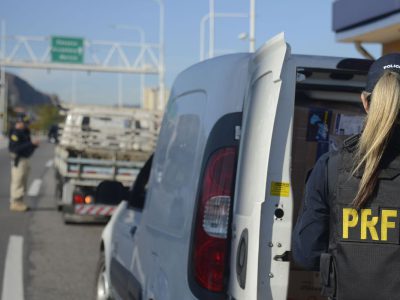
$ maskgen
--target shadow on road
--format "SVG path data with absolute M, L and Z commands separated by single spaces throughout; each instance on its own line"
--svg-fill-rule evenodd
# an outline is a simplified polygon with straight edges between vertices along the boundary
M 65 224 L 69 226 L 82 227 L 103 227 L 107 224 L 103 222 L 66 222 Z
M 57 211 L 57 208 L 55 207 L 30 207 L 30 209 L 28 210 L 33 211 Z

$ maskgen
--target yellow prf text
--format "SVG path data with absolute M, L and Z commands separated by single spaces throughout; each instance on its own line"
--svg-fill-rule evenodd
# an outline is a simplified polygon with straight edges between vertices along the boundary
M 357 210 L 353 208 L 343 208 L 342 229 L 342 239 L 349 239 L 349 230 L 357 228 L 357 237 L 361 240 L 366 240 L 368 235 L 375 241 L 388 241 L 388 229 L 396 229 L 396 222 L 392 219 L 396 219 L 398 215 L 398 210 L 394 209 L 382 209 L 380 216 L 373 216 L 372 210 L 368 208 L 364 209 Z M 380 222 L 380 226 L 376 225 Z

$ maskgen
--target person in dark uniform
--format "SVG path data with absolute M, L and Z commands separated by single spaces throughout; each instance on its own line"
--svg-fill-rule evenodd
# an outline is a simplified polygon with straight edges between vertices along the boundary
M 346 140 L 339 151 L 325 154 L 318 160 L 306 184 L 304 204 L 293 233 L 293 257 L 296 262 L 307 269 L 320 271 L 323 295 L 339 300 L 400 299 L 400 115 L 400 52 L 383 56 L 372 64 L 369 71 L 365 90 L 360 96 L 367 114 L 362 133 Z
M 59 128 L 57 124 L 52 124 L 48 132 L 48 141 L 52 143 L 58 144 L 59 140 L 58 139 L 58 134 Z
M 24 211 L 28 210 L 28 206 L 23 202 L 26 189 L 27 181 L 30 168 L 29 162 L 29 158 L 33 153 L 39 143 L 38 140 L 31 140 L 30 131 L 28 127 L 28 120 L 26 116 L 22 115 L 17 118 L 14 126 L 10 132 L 9 137 L 9 149 L 11 156 L 11 180 L 10 193 L 11 197 L 10 202 L 10 210 L 15 211 Z

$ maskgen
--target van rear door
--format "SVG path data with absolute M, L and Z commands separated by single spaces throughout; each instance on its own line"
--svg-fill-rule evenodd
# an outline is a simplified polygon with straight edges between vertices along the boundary
M 290 61 L 290 48 L 286 43 L 282 33 L 266 43 L 260 50 L 255 53 L 250 70 L 252 78 L 248 97 L 245 104 L 238 167 L 232 223 L 231 273 L 229 287 L 229 294 L 236 299 L 286 299 L 286 294 L 289 271 L 288 252 L 290 248 L 290 240 L 292 224 L 292 214 L 290 178 L 290 159 L 291 125 L 293 115 L 296 72 Z

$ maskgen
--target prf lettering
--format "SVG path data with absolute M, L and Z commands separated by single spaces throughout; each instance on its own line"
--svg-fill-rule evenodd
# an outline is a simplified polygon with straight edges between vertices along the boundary
M 398 213 L 398 209 L 381 209 L 380 216 L 374 216 L 370 208 L 361 209 L 358 211 L 353 208 L 343 208 L 342 219 L 343 230 L 342 231 L 342 236 L 343 240 L 350 239 L 368 240 L 379 241 L 388 241 L 388 231 L 392 229 L 399 230 L 397 221 Z M 351 230 L 354 234 L 348 234 Z

